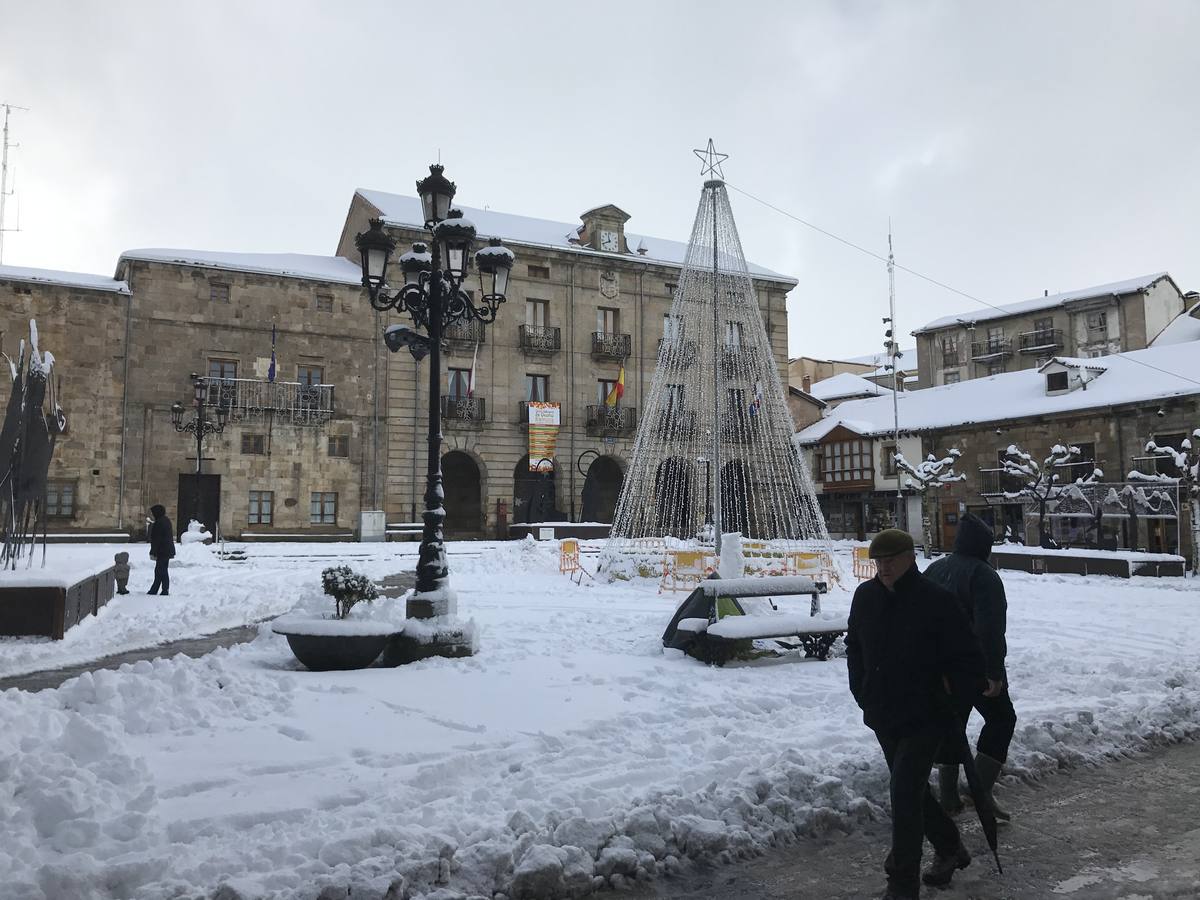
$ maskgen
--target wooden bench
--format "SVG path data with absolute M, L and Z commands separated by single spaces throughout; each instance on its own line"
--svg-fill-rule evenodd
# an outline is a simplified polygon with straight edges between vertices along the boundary
M 713 578 L 703 581 L 680 606 L 663 636 L 663 646 L 679 649 L 703 661 L 721 666 L 747 648 L 745 642 L 756 640 L 775 640 L 788 649 L 804 649 L 806 657 L 826 660 L 835 641 L 846 632 L 847 622 L 844 616 L 822 615 L 819 596 L 827 589 L 827 584 L 806 577 L 783 576 L 779 577 L 724 579 Z M 809 614 L 747 614 L 738 600 L 751 597 L 783 597 L 805 595 L 811 597 Z M 784 644 L 786 638 L 795 639 L 797 645 Z

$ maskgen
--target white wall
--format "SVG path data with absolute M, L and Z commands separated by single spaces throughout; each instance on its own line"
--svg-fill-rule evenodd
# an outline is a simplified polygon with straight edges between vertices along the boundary
M 1162 279 L 1149 289 L 1144 298 L 1147 346 L 1178 315 L 1184 310 L 1183 297 L 1167 279 Z

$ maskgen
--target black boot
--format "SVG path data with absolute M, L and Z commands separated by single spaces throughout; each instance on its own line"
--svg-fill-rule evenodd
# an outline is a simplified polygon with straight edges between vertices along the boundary
M 993 786 L 999 775 L 1002 767 L 1002 763 L 986 754 L 977 752 L 975 759 L 976 767 L 979 776 L 981 788 L 990 800 L 995 818 L 1002 823 L 1011 821 L 1011 815 L 1000 807 L 995 801 L 993 793 Z
M 958 847 L 953 853 L 947 855 L 935 854 L 934 860 L 931 864 L 922 874 L 922 880 L 925 885 L 943 887 L 950 883 L 955 871 L 965 868 L 970 864 L 972 857 L 961 841 Z
M 963 804 L 959 794 L 958 785 L 958 779 L 959 767 L 957 763 L 952 765 L 938 765 L 938 794 L 940 805 L 951 816 L 958 814 L 963 810 Z

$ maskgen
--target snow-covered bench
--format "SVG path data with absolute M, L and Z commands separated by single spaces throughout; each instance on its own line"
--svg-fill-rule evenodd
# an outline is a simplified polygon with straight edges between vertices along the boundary
M 680 606 L 663 637 L 664 646 L 679 649 L 702 660 L 722 665 L 737 654 L 740 642 L 767 639 L 795 639 L 808 657 L 827 659 L 834 642 L 846 632 L 846 617 L 820 613 L 820 596 L 826 585 L 806 577 L 785 576 L 729 579 L 709 579 L 702 582 Z M 810 595 L 810 615 L 792 613 L 747 614 L 738 600 L 753 597 L 771 598 Z

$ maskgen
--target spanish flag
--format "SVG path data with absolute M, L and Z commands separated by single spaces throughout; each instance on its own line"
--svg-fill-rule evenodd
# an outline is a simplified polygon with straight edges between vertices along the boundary
M 623 364 L 619 371 L 618 378 L 605 400 L 605 404 L 610 407 L 617 407 L 624 393 L 625 374 Z

